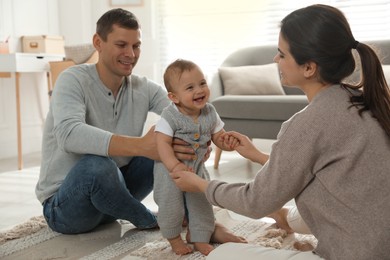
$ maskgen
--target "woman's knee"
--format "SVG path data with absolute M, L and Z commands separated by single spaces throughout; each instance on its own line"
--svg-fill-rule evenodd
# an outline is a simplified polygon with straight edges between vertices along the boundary
M 292 229 L 295 232 L 303 234 L 311 234 L 311 232 L 309 228 L 302 218 L 297 208 L 298 207 L 290 207 L 287 216 L 287 221 L 289 225 Z

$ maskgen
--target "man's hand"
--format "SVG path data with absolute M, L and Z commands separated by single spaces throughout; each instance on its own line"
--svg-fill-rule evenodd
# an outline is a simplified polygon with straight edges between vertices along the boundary
M 141 138 L 142 140 L 142 142 L 143 156 L 147 157 L 153 160 L 160 160 L 160 157 L 158 153 L 156 139 L 156 135 L 154 131 L 155 127 L 156 126 L 152 126 L 146 134 Z
M 114 134 L 111 138 L 108 150 L 108 154 L 111 156 L 143 156 L 149 158 L 153 160 L 161 160 L 158 154 L 156 140 L 153 126 L 144 136 L 140 137 L 135 137 L 122 135 L 118 135 Z
M 172 144 L 175 155 L 177 159 L 181 161 L 192 160 L 196 159 L 195 156 L 195 152 L 191 145 L 184 141 L 184 140 L 176 138 L 174 138 Z
M 196 158 L 195 152 L 191 145 L 186 142 L 182 139 L 174 138 L 172 143 L 173 149 L 175 153 L 176 158 L 181 161 L 188 160 L 195 160 Z M 212 149 L 210 145 L 212 141 L 210 141 L 206 144 L 208 144 L 208 150 L 205 155 L 203 159 L 204 162 L 208 160 L 210 156 Z
M 208 149 L 206 153 L 205 154 L 204 159 L 203 157 L 203 162 L 206 162 L 209 158 L 211 154 L 212 150 L 211 144 L 211 140 L 207 142 Z

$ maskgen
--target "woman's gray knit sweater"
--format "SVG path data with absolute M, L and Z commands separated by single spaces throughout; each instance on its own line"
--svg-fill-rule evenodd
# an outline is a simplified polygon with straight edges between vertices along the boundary
M 273 145 L 269 160 L 263 167 L 252 182 L 245 184 L 228 184 L 214 179 L 207 188 L 207 198 L 212 204 L 228 208 L 238 213 L 254 218 L 260 218 L 275 211 L 294 198 L 302 217 L 319 242 L 315 252 L 325 259 L 389 259 L 390 237 L 390 138 L 369 111 L 364 113 L 360 117 L 357 110 L 349 101 L 350 92 L 336 84 L 320 92 L 307 107 L 283 124 L 277 140 Z

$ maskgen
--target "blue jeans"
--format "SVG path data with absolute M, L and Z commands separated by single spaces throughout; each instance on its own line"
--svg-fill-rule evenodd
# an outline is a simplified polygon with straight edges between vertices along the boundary
M 57 232 L 68 234 L 74 234 L 88 232 L 102 224 L 113 222 L 117 219 L 121 219 L 128 220 L 138 228 L 143 229 L 153 228 L 157 226 L 156 216 L 140 202 L 153 190 L 153 169 L 154 161 L 144 157 L 134 157 L 129 164 L 119 169 L 114 161 L 110 158 L 93 155 L 84 155 L 70 171 L 56 193 L 44 202 L 44 216 L 50 228 Z

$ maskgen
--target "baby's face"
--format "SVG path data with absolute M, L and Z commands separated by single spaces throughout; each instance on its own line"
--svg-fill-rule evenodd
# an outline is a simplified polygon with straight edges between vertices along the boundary
M 190 110 L 199 110 L 203 108 L 206 104 L 208 100 L 210 95 L 210 91 L 203 73 L 199 68 L 192 68 L 194 69 L 184 71 L 180 76 L 174 75 L 177 77 L 171 81 L 174 88 L 174 93 L 176 97 L 178 102 L 174 102 L 180 106 Z

